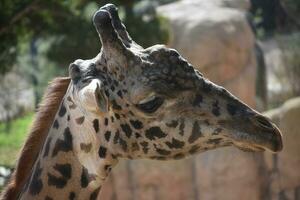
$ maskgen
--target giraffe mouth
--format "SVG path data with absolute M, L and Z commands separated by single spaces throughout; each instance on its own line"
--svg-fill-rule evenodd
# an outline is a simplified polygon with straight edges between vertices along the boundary
M 229 133 L 228 136 L 236 147 L 244 151 L 263 151 L 267 150 L 267 151 L 275 153 L 281 151 L 283 147 L 282 136 L 280 131 L 270 120 L 259 114 L 245 118 L 241 118 L 225 122 L 223 125 L 228 128 Z
M 266 150 L 266 148 L 256 145 L 252 145 L 248 144 L 250 145 L 240 144 L 235 144 L 236 147 L 241 150 L 245 152 L 262 152 Z
M 232 137 L 234 145 L 238 148 L 244 151 L 256 151 L 254 152 L 260 151 L 264 151 L 266 150 L 273 153 L 276 153 L 282 150 L 283 147 L 282 142 L 282 136 L 278 128 L 274 125 L 273 126 L 272 124 L 273 128 L 272 130 L 260 129 L 256 128 L 256 130 L 248 131 L 244 132 L 244 131 L 239 132 L 238 130 Z

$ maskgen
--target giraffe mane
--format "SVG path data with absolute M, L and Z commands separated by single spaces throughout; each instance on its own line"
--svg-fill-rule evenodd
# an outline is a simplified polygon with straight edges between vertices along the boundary
M 31 170 L 40 151 L 41 147 L 44 143 L 48 134 L 49 129 L 52 125 L 53 121 L 61 102 L 68 88 L 70 81 L 70 77 L 60 77 L 54 79 L 48 86 L 47 90 L 44 94 L 42 102 L 40 104 L 33 123 L 28 136 L 22 148 L 14 171 L 9 181 L 0 198 L 2 200 L 8 199 L 12 200 L 16 199 L 24 186 L 26 180 L 27 180 Z

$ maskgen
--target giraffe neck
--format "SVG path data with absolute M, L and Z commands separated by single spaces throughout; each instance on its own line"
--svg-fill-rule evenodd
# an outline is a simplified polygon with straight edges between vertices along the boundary
M 87 117 L 80 111 L 76 107 L 72 99 L 66 95 L 55 118 L 46 140 L 41 150 L 33 168 L 31 175 L 21 194 L 20 199 L 76 199 L 96 199 L 101 188 L 112 167 L 117 162 L 109 152 L 103 143 L 98 139 L 99 135 L 103 135 L 100 129 L 101 122 L 106 123 L 101 118 L 92 120 Z

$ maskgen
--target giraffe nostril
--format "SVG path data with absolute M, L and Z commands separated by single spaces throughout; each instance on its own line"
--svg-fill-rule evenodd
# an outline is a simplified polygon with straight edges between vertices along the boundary
M 261 142 L 258 142 L 258 145 L 259 144 L 266 147 L 268 149 L 273 152 L 278 152 L 282 150 L 283 146 L 282 135 L 280 131 L 276 126 L 276 125 L 271 122 L 271 120 L 266 117 L 262 116 L 264 115 L 256 114 L 252 119 L 252 121 L 258 129 L 256 131 L 261 134 L 259 134 L 255 135 L 260 138 Z
M 254 119 L 256 124 L 261 127 L 269 130 L 273 130 L 274 129 L 274 125 L 270 122 L 270 120 L 263 116 L 257 115 Z

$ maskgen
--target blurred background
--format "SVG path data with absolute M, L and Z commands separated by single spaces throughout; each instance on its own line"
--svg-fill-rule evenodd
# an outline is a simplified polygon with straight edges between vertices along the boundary
M 101 45 L 91 20 L 93 13 L 101 6 L 109 2 L 118 5 L 120 15 L 133 39 L 144 47 L 162 43 L 176 49 L 207 77 L 216 83 L 222 85 L 245 102 L 270 117 L 282 130 L 284 137 L 284 149 L 281 153 L 274 155 L 270 153 L 246 153 L 231 147 L 214 150 L 181 161 L 151 161 L 147 160 L 131 161 L 124 160 L 114 169 L 101 192 L 101 198 L 113 200 L 218 200 L 257 200 L 300 200 L 300 0 L 123 0 L 99 1 L 79 0 L 0 0 L 0 191 L 13 168 L 17 155 L 32 121 L 37 106 L 49 81 L 55 76 L 66 76 L 68 65 L 77 58 L 86 59 L 94 57 L 100 50 Z

